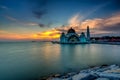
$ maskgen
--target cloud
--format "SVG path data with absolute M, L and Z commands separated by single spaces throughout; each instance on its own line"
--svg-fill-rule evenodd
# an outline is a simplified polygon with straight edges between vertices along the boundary
M 55 30 L 62 32 L 67 32 L 67 29 L 63 28 L 59 27 L 61 28 L 55 28 Z
M 86 32 L 86 28 L 89 24 L 91 34 L 97 34 L 97 35 L 101 34 L 105 35 L 103 34 L 118 33 L 120 32 L 120 13 L 116 13 L 118 14 L 113 14 L 110 16 L 105 18 L 101 18 L 87 19 L 83 21 L 81 19 L 82 16 L 81 16 L 78 14 L 75 15 L 68 20 L 68 25 L 60 26 L 57 27 L 50 30 L 49 30 L 42 32 L 33 34 L 28 36 L 28 37 L 25 35 L 20 35 L 20 37 L 17 33 L 16 35 L 15 33 L 16 37 L 13 37 L 12 34 L 7 35 L 8 36 L 12 36 L 11 37 L 7 37 L 9 38 L 24 39 L 29 39 L 27 38 L 32 39 L 47 40 L 59 39 L 60 35 L 61 32 L 65 32 L 66 33 L 70 27 L 73 27 L 79 35 L 82 32 Z M 23 22 L 15 18 L 10 16 L 6 16 L 6 18 L 12 21 L 18 22 L 18 23 L 26 25 L 33 26 L 48 27 L 49 24 L 46 25 L 41 23 L 29 22 Z M 0 33 L 8 34 L 6 33 L 5 32 L 1 30 Z M 3 37 L 2 35 L 1 38 Z M 6 36 L 6 35 L 3 35 L 5 36 Z
M 46 10 L 36 10 L 38 11 L 33 11 L 34 16 L 38 19 L 40 19 L 47 13 Z
M 60 36 L 60 31 L 58 31 L 54 29 L 53 29 L 51 30 L 50 30 L 38 33 L 34 35 L 36 38 L 36 39 L 43 40 L 49 40 L 58 39 Z
M 46 27 L 46 25 L 44 24 L 40 24 L 39 22 L 39 26 L 42 27 Z
M 23 23 L 30 26 L 39 26 L 41 28 L 50 27 L 52 25 L 50 24 L 46 24 L 40 23 L 31 22 L 27 23 Z
M 39 19 L 40 23 L 39 21 L 38 26 L 41 28 L 50 27 L 53 23 L 52 21 L 52 24 L 50 20 L 47 16 L 46 18 L 46 14 L 48 14 L 50 10 L 48 10 L 48 6 L 47 5 L 49 4 L 49 0 L 28 0 L 28 4 L 31 6 L 29 6 L 33 15 L 33 16 L 35 19 Z M 45 23 L 44 24 L 44 22 L 45 22 Z
M 18 20 L 16 18 L 6 15 L 5 14 L 5 18 L 9 19 L 8 20 L 17 22 Z
M 106 34 L 110 33 L 108 34 L 113 33 L 115 34 L 120 32 L 120 13 L 116 13 L 118 14 L 114 14 L 109 17 L 103 18 L 99 18 L 89 19 L 82 21 L 80 19 L 81 17 L 77 14 L 68 20 L 68 25 L 63 27 L 61 26 L 57 28 L 54 29 L 61 32 L 65 32 L 65 34 L 70 27 L 71 27 L 75 29 L 77 33 L 81 34 L 79 33 L 84 32 L 86 32 L 86 29 L 88 25 L 90 28 L 91 34 Z
M 21 40 L 19 41 L 24 40 L 22 41 L 26 40 L 24 41 L 28 40 L 26 41 L 30 40 L 34 40 L 35 39 L 34 34 L 20 34 L 11 32 L 4 30 L 0 30 L 0 41 L 11 41 L 16 40 L 14 41 Z
M 89 19 L 82 21 L 80 20 L 80 16 L 78 14 L 74 16 L 68 20 L 68 25 L 64 25 L 64 28 L 63 26 L 59 26 L 50 30 L 48 30 L 46 31 L 33 34 L 28 34 L 24 35 L 11 33 L 1 30 L 0 33 L 3 33 L 1 34 L 0 35 L 0 39 L 14 39 L 19 40 L 17 39 L 24 40 L 28 39 L 31 40 L 33 39 L 38 40 L 54 40 L 59 39 L 61 33 L 64 32 L 66 33 L 71 26 L 71 25 L 75 25 L 73 26 L 72 26 L 76 31 L 79 35 L 82 32 L 86 32 L 86 28 L 89 24 L 91 34 L 95 34 L 99 36 L 99 35 L 102 36 L 106 34 L 107 35 L 111 34 L 112 33 L 119 33 L 120 31 L 120 13 L 116 13 L 118 14 L 111 15 L 110 17 L 103 18 L 99 18 Z M 32 22 L 28 23 L 25 23 L 25 24 L 33 26 L 37 25 L 39 24 Z M 15 21 L 19 21 L 13 18 L 8 17 L 10 20 Z M 41 24 L 39 26 L 43 27 L 47 25 Z
M 40 19 L 47 13 L 47 9 L 46 6 L 48 2 L 48 0 L 31 0 L 27 2 L 31 3 L 29 4 L 33 6 L 31 6 L 32 8 L 32 12 L 35 18 Z
M 13 17 L 6 15 L 5 18 L 11 21 L 16 22 L 22 25 L 31 26 L 39 26 L 41 28 L 49 27 L 53 24 L 51 23 L 45 24 L 41 23 L 31 22 L 24 22 L 15 18 L 16 17 Z
M 74 26 L 75 27 L 80 25 L 80 21 L 81 17 L 79 14 L 77 14 L 71 18 L 68 22 L 69 26 L 73 27 Z
M 0 8 L 3 9 L 7 10 L 9 8 L 7 6 L 1 5 L 0 4 Z
M 30 0 L 29 3 L 32 4 L 32 10 L 31 10 L 33 14 L 33 16 L 37 19 L 41 20 L 42 21 L 47 19 L 48 21 L 48 17 L 46 18 L 45 19 L 45 15 L 48 14 L 48 10 L 47 5 L 49 1 L 50 0 Z M 40 28 L 50 27 L 51 26 L 51 22 L 49 20 L 48 23 L 44 24 L 45 23 L 41 22 L 38 24 Z M 43 20 L 43 18 L 44 18 L 44 19 Z
M 116 13 L 118 14 L 114 14 L 114 15 L 110 17 L 105 19 L 104 22 L 105 20 L 105 26 L 112 26 L 120 23 L 120 13 Z
M 40 24 L 33 22 L 23 22 L 23 24 L 30 26 L 38 26 Z
M 11 16 L 5 15 L 5 18 L 11 21 L 16 22 L 22 25 L 33 26 L 39 26 L 39 23 L 33 22 L 24 22 L 20 20 L 16 19 L 16 18 Z
M 118 14 L 115 14 L 109 17 L 105 18 L 100 18 L 102 19 L 98 18 L 100 19 L 95 19 L 88 21 L 88 23 L 86 24 L 90 24 L 90 25 L 94 27 L 92 28 L 95 28 L 101 31 L 115 32 L 116 32 L 120 31 L 120 13 L 116 13 Z M 86 20 L 85 22 L 87 22 Z M 93 22 L 90 22 L 91 21 Z
M 0 30 L 0 34 L 8 33 L 6 31 L 2 30 Z

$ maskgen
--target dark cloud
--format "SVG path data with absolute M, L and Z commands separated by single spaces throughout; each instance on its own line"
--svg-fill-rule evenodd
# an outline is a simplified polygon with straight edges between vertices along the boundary
M 43 15 L 44 16 L 46 14 L 46 10 L 35 10 L 37 11 L 32 11 L 35 17 L 39 19 L 41 19 Z
M 30 4 L 32 8 L 32 12 L 35 18 L 39 19 L 43 18 L 41 17 L 43 16 L 47 13 L 47 9 L 46 6 L 48 2 L 48 0 L 28 0 L 28 1 Z
M 38 25 L 43 28 L 47 26 L 45 24 L 39 23 Z
M 64 28 L 55 28 L 55 30 L 62 32 L 66 32 L 69 31 L 64 29 Z
M 120 32 L 120 23 L 116 24 L 107 26 L 103 26 L 101 29 L 101 30 L 106 31 L 116 32 Z
M 45 18 L 45 16 L 48 12 L 47 5 L 49 1 L 47 0 L 28 0 L 28 1 L 31 5 L 32 8 L 31 9 L 32 13 L 35 18 L 43 21 L 43 18 L 45 20 L 49 18 Z M 41 22 L 37 25 L 42 28 L 46 27 L 50 27 L 52 24 L 49 20 L 48 23 L 45 23 Z
M 46 27 L 50 27 L 52 24 L 52 22 L 51 22 L 47 24 L 39 23 L 38 25 L 42 28 Z

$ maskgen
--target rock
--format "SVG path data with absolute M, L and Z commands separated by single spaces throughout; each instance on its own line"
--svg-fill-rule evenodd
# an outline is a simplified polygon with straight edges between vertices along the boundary
M 94 80 L 98 77 L 94 75 L 92 75 L 91 74 L 87 76 L 79 80 Z
M 100 66 L 102 67 L 107 67 L 108 65 L 107 64 L 103 64 L 103 65 Z
M 67 75 L 72 76 L 78 74 L 74 72 L 70 72 L 72 73 L 68 73 Z
M 65 74 L 59 75 L 61 74 L 57 74 L 53 76 L 52 75 L 52 79 L 51 77 L 48 79 L 41 79 L 44 80 L 120 80 L 120 68 L 118 65 L 114 65 L 106 66 L 108 65 L 103 65 L 99 67 L 90 68 L 90 69 L 83 70 L 78 73 L 73 72 Z
M 72 77 L 72 80 L 81 80 L 81 79 L 86 77 L 90 74 L 84 73 L 80 73 L 75 75 Z
M 116 65 L 112 65 L 108 67 L 112 70 L 117 69 L 120 67 Z
M 98 79 L 94 79 L 97 80 L 111 80 L 107 78 L 96 78 Z
M 60 77 L 60 74 L 55 74 L 54 77 Z

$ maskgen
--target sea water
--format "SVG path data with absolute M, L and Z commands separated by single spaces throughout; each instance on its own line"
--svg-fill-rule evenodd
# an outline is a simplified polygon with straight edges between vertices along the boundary
M 1 42 L 0 45 L 0 80 L 36 80 L 40 79 L 42 77 L 54 74 L 60 73 L 64 73 L 77 71 L 87 68 L 91 66 L 97 66 L 105 64 L 120 64 L 120 45 L 116 45 L 100 44 L 53 44 L 50 42 Z

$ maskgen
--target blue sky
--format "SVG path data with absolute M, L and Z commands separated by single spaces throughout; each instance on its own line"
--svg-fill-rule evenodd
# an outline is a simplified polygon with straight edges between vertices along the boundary
M 73 17 L 78 14 L 79 14 L 80 18 L 81 21 L 98 18 L 105 19 L 115 14 L 118 14 L 120 11 L 120 1 L 118 0 L 0 0 L 0 30 L 3 31 L 7 31 L 12 33 L 23 34 L 27 34 L 36 33 L 52 29 L 53 28 L 58 28 L 63 25 L 68 25 L 68 21 Z M 120 31 L 120 28 L 118 28 L 119 29 Z

